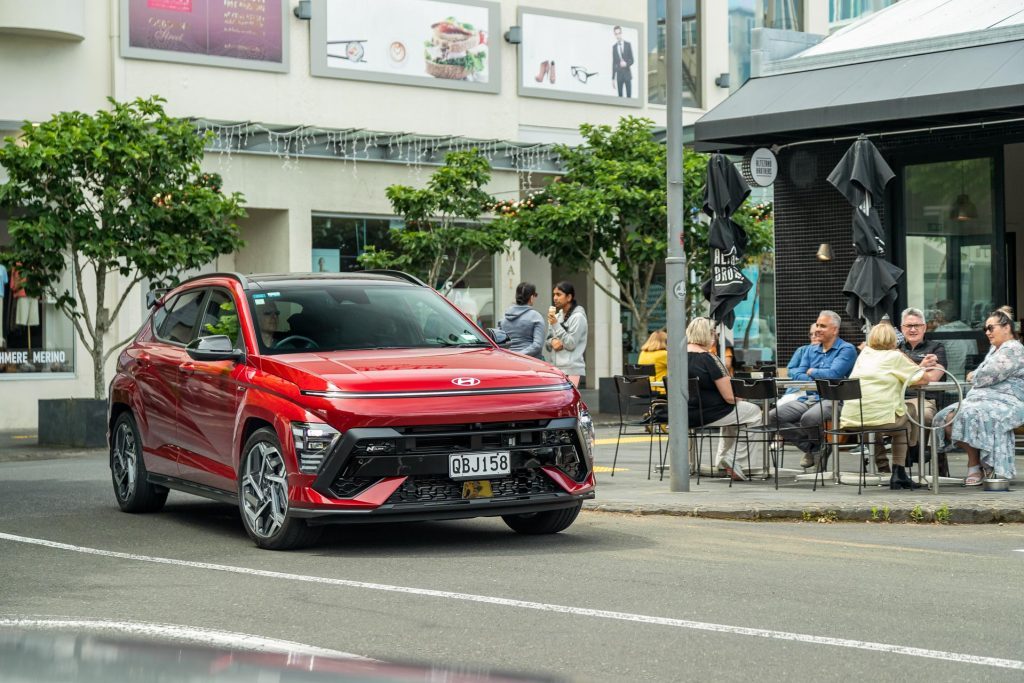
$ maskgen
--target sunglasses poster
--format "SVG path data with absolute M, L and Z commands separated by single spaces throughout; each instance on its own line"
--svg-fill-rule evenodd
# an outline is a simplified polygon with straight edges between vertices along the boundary
M 639 24 L 611 19 L 599 19 L 543 10 L 519 8 L 519 23 L 522 28 L 522 42 L 519 48 L 519 95 L 612 104 L 619 106 L 642 106 L 643 62 L 644 53 Z
M 121 53 L 123 57 L 275 71 L 287 71 L 287 41 L 284 29 L 289 8 L 286 0 L 247 0 L 241 3 L 234 0 L 121 0 L 122 25 L 127 28 L 122 33 Z
M 497 92 L 500 84 L 496 58 L 501 48 L 492 50 L 492 42 L 498 38 L 500 8 L 497 3 L 472 0 L 320 0 L 314 7 L 312 33 L 312 71 L 313 75 L 388 82 L 421 86 Z

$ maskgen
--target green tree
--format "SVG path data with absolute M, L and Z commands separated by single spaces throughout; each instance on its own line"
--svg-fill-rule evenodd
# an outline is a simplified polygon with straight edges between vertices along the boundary
M 664 261 L 667 251 L 666 206 L 666 148 L 652 138 L 653 122 L 646 118 L 624 117 L 617 126 L 583 124 L 579 127 L 585 143 L 576 147 L 561 146 L 557 149 L 566 171 L 528 201 L 506 208 L 503 212 L 513 238 L 534 252 L 561 266 L 583 272 L 596 267 L 608 274 L 618 288 L 608 287 L 595 279 L 595 285 L 632 313 L 632 334 L 640 342 L 646 337 L 651 312 L 664 304 L 664 291 L 653 297 L 649 296 L 658 264 Z
M 710 249 L 708 243 L 708 221 L 702 211 L 703 199 L 703 189 L 706 183 L 708 155 L 687 151 L 684 156 L 684 248 L 687 258 L 687 266 L 694 275 L 687 288 L 687 305 L 688 317 L 701 314 L 706 308 L 706 302 L 701 291 L 701 285 L 710 275 Z M 763 266 L 774 248 L 773 204 L 769 203 L 754 204 L 747 200 L 732 217 L 744 229 L 748 237 L 748 242 L 744 256 L 744 266 L 754 264 Z
M 424 188 L 419 189 L 403 185 L 392 185 L 387 188 L 386 194 L 395 212 L 403 218 L 405 226 L 389 231 L 394 250 L 369 247 L 357 260 L 365 268 L 396 268 L 416 275 L 431 285 L 447 289 L 447 285 L 463 280 L 488 258 L 507 249 L 507 234 L 500 222 L 479 222 L 480 217 L 494 208 L 494 199 L 483 189 L 491 178 L 490 166 L 486 158 L 477 151 L 448 153 L 445 164 L 434 172 Z
M 107 335 L 134 287 L 147 278 L 153 288 L 175 283 L 180 272 L 207 264 L 220 254 L 233 252 L 243 245 L 234 221 L 244 215 L 240 194 L 223 195 L 220 176 L 201 171 L 204 141 L 188 120 L 167 117 L 162 107 L 164 100 L 156 96 L 123 104 L 110 99 L 111 108 L 89 115 L 79 112 L 61 112 L 41 124 L 25 123 L 18 138 L 6 138 L 0 150 L 0 161 L 10 178 L 0 189 L 0 204 L 15 211 L 9 225 L 12 241 L 10 258 L 25 278 L 29 295 L 46 297 L 69 317 L 93 361 L 95 398 L 105 397 L 104 362 L 131 337 L 107 346 Z M 116 277 L 124 278 L 115 301 L 108 305 L 108 287 Z M 95 283 L 90 297 L 85 290 L 89 282 Z

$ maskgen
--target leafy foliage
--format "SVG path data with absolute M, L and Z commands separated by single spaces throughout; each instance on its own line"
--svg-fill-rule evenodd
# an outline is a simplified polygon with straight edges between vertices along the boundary
M 386 193 L 394 211 L 404 219 L 404 227 L 392 229 L 389 234 L 395 250 L 369 248 L 357 259 L 364 268 L 394 268 L 413 273 L 433 286 L 447 290 L 447 285 L 464 279 L 486 259 L 507 249 L 508 234 L 501 222 L 478 222 L 481 216 L 493 208 L 494 200 L 483 188 L 491 179 L 489 163 L 483 155 L 475 150 L 467 152 L 454 152 L 446 155 L 445 164 L 434 172 L 425 188 L 419 189 L 403 185 L 388 186 Z
M 664 304 L 664 292 L 652 300 L 649 295 L 658 263 L 664 261 L 667 251 L 666 205 L 666 147 L 652 138 L 653 122 L 646 118 L 624 117 L 616 128 L 586 124 L 579 126 L 585 143 L 577 147 L 559 146 L 557 150 L 567 171 L 533 197 L 503 213 L 503 222 L 508 223 L 511 236 L 531 250 L 568 269 L 588 272 L 595 265 L 607 273 L 618 286 L 617 291 L 596 280 L 594 284 L 632 313 L 634 339 L 645 339 L 651 312 Z
M 18 138 L 6 138 L 0 150 L 0 164 L 6 168 L 10 180 L 0 187 L 0 205 L 11 207 L 15 215 L 10 222 L 12 259 L 26 279 L 27 293 L 48 298 L 73 321 L 78 335 L 94 361 L 94 397 L 104 397 L 103 364 L 127 339 L 105 348 L 105 338 L 135 285 L 147 278 L 155 288 L 176 283 L 180 271 L 196 268 L 243 246 L 234 221 L 243 215 L 241 194 L 223 195 L 219 175 L 201 171 L 204 142 L 189 121 L 166 116 L 161 98 L 155 97 L 122 103 L 110 99 L 111 109 L 89 114 L 64 111 L 37 125 L 26 122 Z M 109 279 L 119 276 L 126 279 L 112 308 L 106 302 Z M 86 296 L 86 282 L 95 282 L 94 296 Z

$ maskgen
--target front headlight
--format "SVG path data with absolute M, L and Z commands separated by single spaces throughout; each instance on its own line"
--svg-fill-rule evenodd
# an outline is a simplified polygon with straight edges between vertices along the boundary
M 314 474 L 318 472 L 325 458 L 341 435 L 338 431 L 329 425 L 321 423 L 292 422 L 292 429 L 293 438 L 300 471 L 307 474 Z
M 593 421 L 588 411 L 583 407 L 579 414 L 579 420 L 581 431 L 583 435 L 587 451 L 587 456 L 593 464 L 596 434 Z

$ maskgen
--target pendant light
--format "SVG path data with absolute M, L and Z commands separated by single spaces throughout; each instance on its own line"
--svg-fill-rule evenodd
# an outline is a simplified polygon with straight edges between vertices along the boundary
M 961 191 L 950 211 L 950 218 L 957 221 L 964 222 L 977 218 L 977 211 L 976 207 L 965 191 L 964 166 L 964 162 L 960 161 L 961 179 Z

